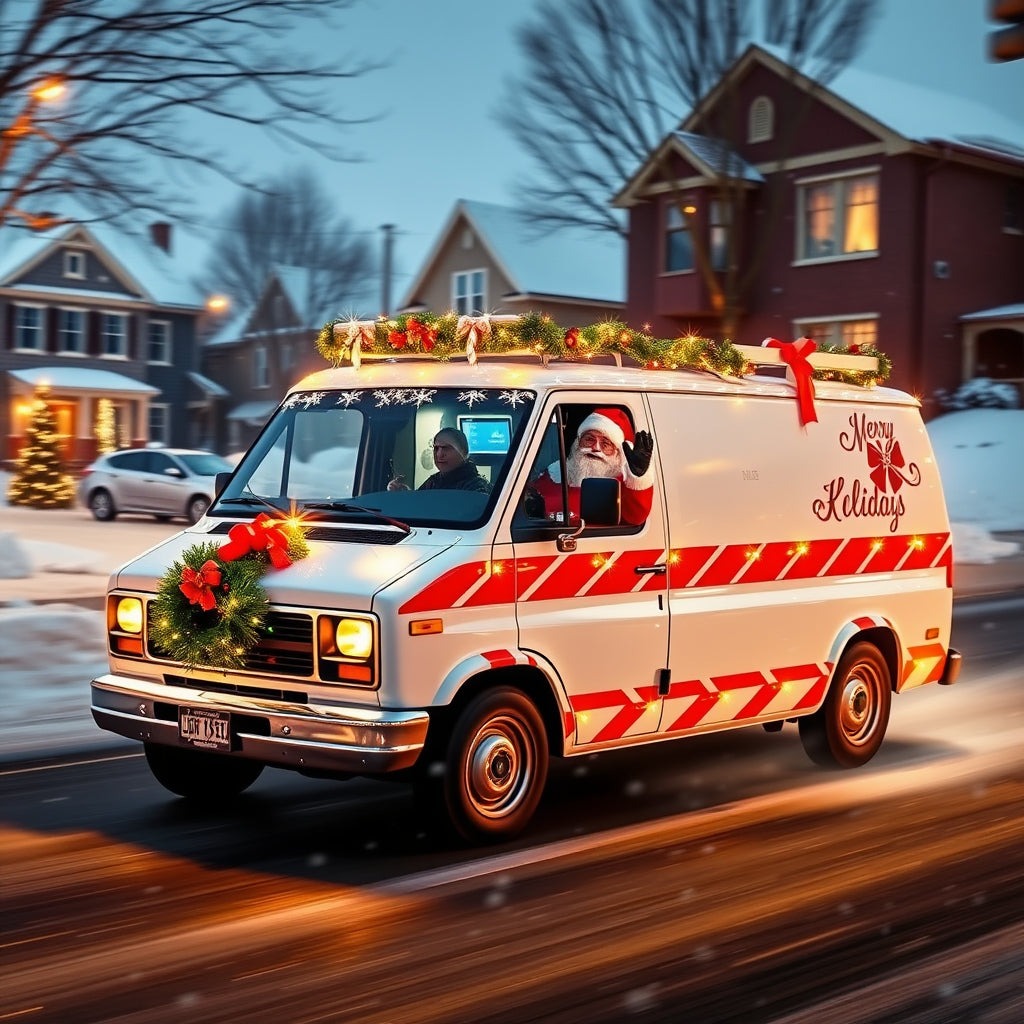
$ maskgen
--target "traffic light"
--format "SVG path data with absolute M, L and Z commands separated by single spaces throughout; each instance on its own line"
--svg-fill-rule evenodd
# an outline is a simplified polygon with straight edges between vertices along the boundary
M 1024 58 L 1024 0 L 990 0 L 989 20 L 1006 23 L 1010 26 L 1002 28 L 989 35 L 989 54 L 991 59 L 997 61 L 1007 61 Z

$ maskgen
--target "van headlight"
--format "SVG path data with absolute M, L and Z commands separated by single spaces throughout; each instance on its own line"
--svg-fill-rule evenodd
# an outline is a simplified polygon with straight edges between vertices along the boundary
M 122 597 L 117 600 L 116 609 L 116 621 L 119 629 L 129 634 L 138 634 L 142 632 L 143 622 L 142 603 L 140 599 L 133 597 Z
M 325 680 L 364 685 L 374 683 L 376 674 L 376 620 L 369 617 L 345 615 L 323 615 L 319 618 L 318 639 L 321 678 Z

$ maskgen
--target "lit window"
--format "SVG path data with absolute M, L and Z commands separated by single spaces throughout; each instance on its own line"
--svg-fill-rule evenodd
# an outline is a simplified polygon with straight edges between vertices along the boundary
M 460 315 L 485 313 L 486 308 L 486 270 L 481 270 L 453 273 L 453 309 Z
M 878 251 L 878 178 L 876 174 L 852 176 L 800 185 L 799 202 L 800 227 L 798 259 L 818 259 Z
M 774 110 L 772 101 L 768 97 L 760 96 L 751 103 L 748 116 L 748 143 L 754 143 L 772 140 L 773 134 Z
M 171 324 L 167 321 L 155 321 L 149 321 L 147 328 L 147 362 L 169 364 L 171 360 Z
M 665 272 L 684 271 L 692 271 L 695 266 L 692 241 L 685 217 L 676 202 L 670 202 L 666 208 L 665 249 L 664 266 Z
M 79 310 L 61 309 L 58 314 L 58 350 L 63 353 L 85 354 L 85 317 L 83 311 Z
M 127 353 L 127 321 L 125 316 L 121 314 L 102 313 L 101 317 L 102 355 L 110 357 L 124 357 Z
M 17 306 L 15 314 L 15 349 L 38 351 L 43 351 L 43 309 L 35 306 Z
M 849 347 L 855 345 L 877 347 L 877 318 L 838 318 L 833 320 L 809 321 L 795 321 L 794 330 L 796 335 L 809 337 L 819 344 Z

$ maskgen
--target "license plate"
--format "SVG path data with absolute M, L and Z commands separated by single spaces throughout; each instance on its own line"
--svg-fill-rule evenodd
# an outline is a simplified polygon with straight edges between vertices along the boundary
M 229 751 L 231 743 L 230 736 L 230 715 L 226 712 L 204 709 L 179 707 L 179 739 L 191 746 L 212 750 Z

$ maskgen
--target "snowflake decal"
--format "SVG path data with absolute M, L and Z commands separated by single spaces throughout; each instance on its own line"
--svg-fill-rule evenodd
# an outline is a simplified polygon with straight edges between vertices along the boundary
M 531 392 L 516 389 L 514 390 L 502 391 L 499 396 L 500 400 L 508 404 L 514 409 L 520 404 L 526 402 L 532 398 Z
M 472 408 L 475 402 L 483 402 L 486 398 L 486 392 L 481 390 L 475 389 L 459 393 L 458 397 L 458 401 Z
M 390 406 L 394 399 L 396 393 L 392 390 L 375 390 L 373 394 L 376 401 L 375 407 L 380 408 Z
M 362 391 L 353 391 L 349 392 L 343 392 L 338 398 L 336 404 L 343 405 L 347 409 L 352 405 L 360 401 L 363 393 Z
M 437 389 L 409 389 L 404 399 L 410 404 L 414 404 L 419 408 L 424 404 L 430 404 Z
M 307 410 L 314 405 L 319 405 L 326 395 L 326 392 L 311 392 L 309 393 L 299 393 L 290 395 L 285 401 L 281 407 L 285 409 L 294 409 L 300 405 Z

